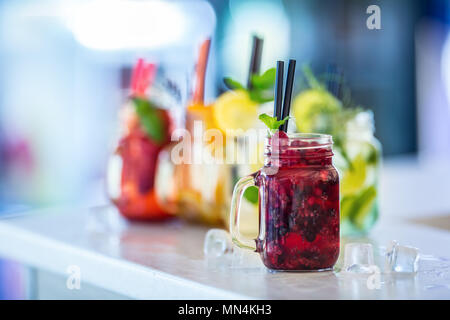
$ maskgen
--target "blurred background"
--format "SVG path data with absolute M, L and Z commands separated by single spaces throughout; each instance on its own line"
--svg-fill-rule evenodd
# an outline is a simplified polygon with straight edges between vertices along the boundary
M 117 111 L 125 97 L 130 68 L 138 56 L 165 63 L 167 74 L 176 69 L 181 95 L 185 97 L 190 88 L 184 84 L 192 73 L 197 45 L 201 38 L 213 34 L 213 45 L 207 75 L 207 99 L 211 100 L 223 90 L 222 77 L 228 75 L 244 82 L 247 72 L 252 32 L 263 36 L 265 41 L 262 69 L 272 67 L 277 59 L 295 58 L 301 63 L 309 63 L 316 72 L 323 72 L 329 63 L 335 64 L 343 70 L 355 101 L 373 110 L 376 124 L 376 135 L 383 145 L 384 156 L 388 158 L 409 155 L 446 158 L 450 156 L 450 44 L 448 37 L 450 18 L 450 4 L 446 0 L 423 1 L 396 0 L 375 1 L 381 8 L 381 30 L 369 30 L 366 26 L 366 9 L 373 1 L 350 0 L 344 1 L 326 0 L 314 1 L 274 0 L 146 1 L 102 1 L 0 0 L 0 213 L 24 208 L 60 204 L 76 204 L 85 205 L 105 201 L 102 182 L 117 118 Z M 162 17 L 154 12 L 163 12 Z
M 98 205 L 107 202 L 104 187 L 105 165 L 112 148 L 113 137 L 117 126 L 117 112 L 126 97 L 131 67 L 139 56 L 164 66 L 161 72 L 173 82 L 166 85 L 178 88 L 180 113 L 191 88 L 190 82 L 200 41 L 211 34 L 213 40 L 206 82 L 206 97 L 210 102 L 224 89 L 222 78 L 229 75 L 245 83 L 251 47 L 251 35 L 255 33 L 265 38 L 261 70 L 274 66 L 276 59 L 296 58 L 299 64 L 309 63 L 316 73 L 324 72 L 330 63 L 342 69 L 355 101 L 374 111 L 377 138 L 382 142 L 384 158 L 402 166 L 417 159 L 449 162 L 450 151 L 450 2 L 446 0 L 413 1 L 407 0 L 366 1 L 360 0 L 214 0 L 207 1 L 82 0 L 0 0 L 0 216 L 30 208 L 55 205 Z M 366 8 L 373 3 L 381 7 L 381 30 L 368 30 Z M 0 265 L 4 275 L 0 282 L 16 282 L 15 277 L 20 278 L 21 269 L 9 262 Z M 7 298 L 21 298 L 22 292 L 9 289 Z M 394 196 L 407 200 L 411 195 L 404 192 Z M 403 190 L 400 179 L 391 189 Z
M 103 185 L 105 167 L 116 125 L 117 111 L 124 99 L 131 67 L 138 56 L 164 63 L 166 74 L 178 74 L 172 78 L 177 83 L 182 106 L 190 87 L 186 82 L 191 77 L 199 41 L 210 34 L 214 36 L 207 76 L 206 100 L 211 100 L 224 89 L 221 77 L 230 76 L 245 82 L 251 45 L 251 34 L 255 33 L 265 38 L 262 70 L 273 66 L 277 59 L 295 58 L 300 64 L 309 63 L 316 73 L 324 72 L 329 63 L 335 64 L 343 70 L 355 101 L 374 111 L 377 135 L 383 146 L 386 159 L 404 156 L 446 159 L 450 158 L 450 41 L 448 37 L 450 24 L 450 3 L 445 0 L 423 1 L 397 0 L 382 1 L 288 0 L 132 1 L 121 0 L 105 1 L 0 0 L 0 213 L 48 205 L 88 205 L 106 202 Z M 381 7 L 381 30 L 369 30 L 366 26 L 367 8 L 372 3 Z

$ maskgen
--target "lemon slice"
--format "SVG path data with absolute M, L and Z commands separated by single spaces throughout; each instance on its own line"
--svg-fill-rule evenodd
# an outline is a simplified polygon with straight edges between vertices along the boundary
M 365 158 L 362 154 L 358 154 L 352 161 L 350 166 L 347 170 L 343 172 L 343 175 L 341 183 L 341 192 L 343 196 L 350 195 L 357 193 L 363 186 L 365 182 L 367 173 L 367 163 Z
M 234 133 L 230 131 L 241 129 L 245 131 L 253 127 L 256 123 L 258 110 L 258 104 L 250 99 L 248 92 L 244 90 L 236 90 L 234 91 L 228 91 L 222 94 L 216 101 L 213 106 L 213 117 L 218 128 L 224 132 L 228 131 L 229 134 L 234 135 L 238 135 L 238 132 Z
M 338 112 L 341 108 L 341 102 L 330 93 L 323 89 L 309 89 L 300 93 L 293 101 L 293 111 L 297 127 L 302 132 L 326 132 L 328 128 L 329 118 L 333 113 Z

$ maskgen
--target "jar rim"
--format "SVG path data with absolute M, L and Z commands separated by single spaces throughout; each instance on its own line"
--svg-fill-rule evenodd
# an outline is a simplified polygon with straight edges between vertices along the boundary
M 314 133 L 289 133 L 287 135 L 289 139 L 293 139 L 304 140 L 313 141 L 318 140 L 323 141 L 327 143 L 332 143 L 332 136 L 328 134 Z
M 321 148 L 333 145 L 333 141 L 332 136 L 327 134 L 313 133 L 290 133 L 287 135 L 289 139 L 289 143 L 285 147 L 293 148 L 298 149 L 304 149 Z M 298 146 L 293 143 L 297 141 L 301 141 L 309 143 L 315 143 L 315 145 Z M 266 140 L 266 146 L 271 146 L 272 137 L 268 137 Z

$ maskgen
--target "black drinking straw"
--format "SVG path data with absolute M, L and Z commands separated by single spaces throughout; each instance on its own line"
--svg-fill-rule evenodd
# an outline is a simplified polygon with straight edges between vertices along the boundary
M 285 119 L 289 115 L 290 111 L 291 102 L 293 87 L 295 71 L 296 64 L 296 60 L 290 59 L 289 61 L 287 78 L 286 83 L 285 89 L 284 100 L 282 108 L 282 112 L 281 119 Z M 287 132 L 288 124 L 288 120 L 286 120 L 286 122 L 281 126 L 280 130 L 283 131 Z
M 282 61 L 277 61 L 276 76 L 275 88 L 274 105 L 274 117 L 278 118 L 277 119 L 277 120 L 281 120 L 281 114 L 283 94 L 283 89 L 284 67 L 284 62 Z
M 252 89 L 252 77 L 254 74 L 258 74 L 260 73 L 260 69 L 262 52 L 263 43 L 263 39 L 255 35 L 253 35 L 252 40 L 252 50 L 249 70 L 247 82 L 247 87 L 248 89 Z

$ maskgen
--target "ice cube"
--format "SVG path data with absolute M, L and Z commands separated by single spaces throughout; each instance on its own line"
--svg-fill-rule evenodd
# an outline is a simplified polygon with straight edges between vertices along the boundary
M 231 254 L 233 249 L 233 244 L 229 233 L 221 229 L 210 229 L 207 233 L 205 237 L 204 244 L 204 253 L 205 257 L 210 258 L 215 258 L 223 256 L 227 254 Z
M 264 267 L 258 253 L 245 249 L 240 248 L 233 243 L 229 233 L 220 229 L 210 229 L 205 236 L 204 245 L 204 253 L 208 267 L 213 268 L 226 268 L 230 267 L 233 269 L 258 269 Z
M 400 245 L 398 242 L 394 240 L 389 244 L 386 254 L 386 271 L 393 273 L 415 273 L 418 271 L 419 251 L 417 248 L 413 247 Z
M 231 267 L 235 269 L 238 268 L 251 269 L 255 269 L 263 268 L 264 266 L 258 253 L 245 249 L 240 248 L 234 245 L 233 250 Z
M 373 271 L 371 267 L 374 265 L 374 257 L 372 245 L 368 243 L 349 243 L 345 245 L 344 260 L 344 266 L 343 271 L 350 273 L 372 273 Z

